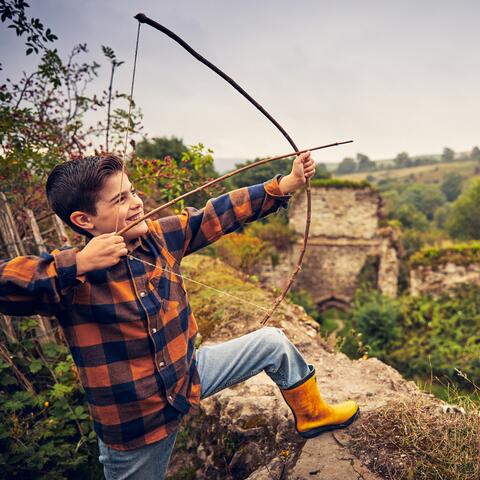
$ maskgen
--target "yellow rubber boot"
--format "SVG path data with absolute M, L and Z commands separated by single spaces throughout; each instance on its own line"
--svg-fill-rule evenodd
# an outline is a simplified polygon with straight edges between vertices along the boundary
M 349 401 L 334 405 L 327 404 L 321 397 L 316 381 L 315 369 L 310 365 L 311 370 L 310 374 L 298 384 L 281 391 L 282 395 L 294 414 L 295 420 L 295 425 L 298 432 L 303 438 L 312 438 L 324 432 L 345 427 L 351 424 L 359 416 L 359 408 L 355 401 Z

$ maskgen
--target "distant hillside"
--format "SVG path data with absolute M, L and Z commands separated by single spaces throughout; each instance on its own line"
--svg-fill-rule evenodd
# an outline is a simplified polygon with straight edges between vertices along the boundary
M 359 172 L 335 176 L 342 179 L 356 181 L 361 181 L 367 179 L 371 182 L 375 183 L 381 180 L 413 176 L 412 180 L 421 183 L 435 183 L 440 182 L 447 173 L 455 172 L 467 177 L 475 175 L 475 167 L 477 162 L 469 160 L 461 162 L 439 163 L 399 169 L 378 170 L 369 172 Z

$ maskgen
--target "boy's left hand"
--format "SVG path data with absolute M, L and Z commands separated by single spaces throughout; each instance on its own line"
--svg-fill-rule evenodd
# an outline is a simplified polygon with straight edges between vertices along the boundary
M 290 174 L 281 178 L 279 186 L 283 193 L 286 194 L 294 192 L 300 188 L 305 184 L 307 179 L 313 177 L 315 173 L 315 163 L 311 156 L 311 152 L 308 151 L 297 156 L 293 162 L 292 166 L 292 170 Z

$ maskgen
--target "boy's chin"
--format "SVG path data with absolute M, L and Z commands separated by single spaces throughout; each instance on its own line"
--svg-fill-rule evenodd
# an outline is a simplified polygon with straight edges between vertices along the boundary
M 126 232 L 130 241 L 134 240 L 139 237 L 147 233 L 148 231 L 148 227 L 145 221 L 143 221 L 137 225 L 136 226 L 131 228 L 128 232 Z

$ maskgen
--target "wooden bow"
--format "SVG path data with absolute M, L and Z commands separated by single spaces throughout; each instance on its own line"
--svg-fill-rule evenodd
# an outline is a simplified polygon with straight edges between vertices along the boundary
M 295 152 L 283 155 L 277 157 L 269 158 L 250 164 L 213 180 L 162 205 L 149 212 L 139 219 L 120 230 L 117 234 L 121 235 L 142 221 L 177 202 L 189 196 L 224 180 L 225 179 L 249 169 L 277 160 L 308 151 L 317 150 L 352 142 L 351 140 L 347 141 L 334 143 L 300 151 L 292 139 L 282 126 L 254 99 L 235 81 L 216 66 L 202 56 L 176 34 L 162 25 L 151 19 L 142 13 L 138 13 L 134 18 L 138 20 L 139 24 L 145 23 L 160 31 L 172 39 L 186 50 L 195 58 L 212 70 L 228 83 L 253 105 L 278 129 L 293 148 Z M 267 312 L 261 321 L 261 325 L 265 325 L 268 320 L 278 307 L 289 291 L 297 275 L 301 268 L 307 245 L 311 220 L 311 199 L 310 180 L 306 178 L 306 185 L 307 207 L 305 228 L 302 248 L 295 268 L 284 291 L 278 296 L 273 305 Z M 137 47 L 138 45 L 138 33 L 137 35 Z

